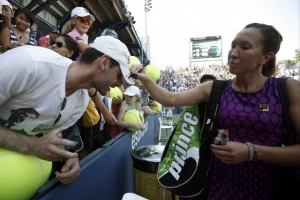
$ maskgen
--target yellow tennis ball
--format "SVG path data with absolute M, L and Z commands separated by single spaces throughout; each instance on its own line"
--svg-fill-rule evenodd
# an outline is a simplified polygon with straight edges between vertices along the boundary
M 126 111 L 123 118 L 124 123 L 125 122 L 136 123 L 142 124 L 143 126 L 144 122 L 144 118 L 143 115 L 140 111 L 133 109 Z M 135 132 L 137 130 L 134 128 L 127 128 L 127 130 L 131 132 Z
M 114 98 L 118 99 L 120 97 L 122 100 L 123 95 L 119 87 L 116 87 L 112 88 L 111 86 L 110 91 L 110 98 L 114 99 Z
M 155 114 L 157 114 L 161 113 L 162 109 L 162 105 L 160 103 L 156 102 L 155 101 L 156 106 L 149 106 L 151 110 L 155 111 Z
M 52 162 L 39 159 L 39 158 L 4 149 L 0 149 L 0 199 L 10 200 L 11 199 L 23 200 L 27 200 L 31 198 L 37 191 L 42 185 L 46 183 L 50 175 L 52 167 Z
M 134 56 L 130 56 L 130 67 L 133 65 L 137 64 L 141 64 L 140 60 L 136 57 Z
M 153 65 L 147 65 L 145 68 L 145 73 L 155 82 L 160 78 L 161 72 L 159 68 L 157 66 Z

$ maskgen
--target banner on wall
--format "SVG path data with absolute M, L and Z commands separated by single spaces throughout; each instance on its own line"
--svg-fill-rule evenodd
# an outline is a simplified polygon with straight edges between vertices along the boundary
M 139 142 L 143 137 L 144 135 L 148 130 L 148 121 L 146 121 L 144 125 L 145 126 L 145 130 L 144 131 L 138 130 L 137 131 L 132 133 L 132 141 L 131 146 L 132 150 L 135 149 Z

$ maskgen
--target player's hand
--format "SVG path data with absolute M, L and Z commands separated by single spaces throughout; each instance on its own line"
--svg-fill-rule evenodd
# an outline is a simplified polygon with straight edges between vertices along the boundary
M 246 144 L 238 142 L 234 142 L 230 141 L 225 145 L 218 145 L 212 144 L 211 147 L 212 151 L 217 158 L 218 158 L 225 163 L 230 164 L 235 164 L 243 162 L 248 160 L 249 154 L 248 146 Z
M 58 137 L 58 135 L 67 128 L 59 128 L 54 130 L 40 138 L 32 138 L 32 140 L 30 140 L 29 149 L 29 154 L 33 155 L 45 160 L 54 161 L 61 161 L 64 159 L 74 158 L 78 157 L 78 153 L 72 153 L 64 149 L 66 145 L 67 146 L 75 146 L 75 143 L 72 141 Z
M 80 166 L 78 157 L 74 157 L 76 158 L 69 158 L 66 162 L 61 169 L 61 170 L 59 173 L 58 171 L 56 172 L 55 173 L 57 179 L 64 184 L 67 184 L 73 181 L 79 176 L 80 172 Z
M 142 81 L 142 82 L 150 79 L 145 72 L 144 68 L 141 68 L 141 70 L 138 70 L 141 66 L 143 65 L 140 64 L 136 64 L 138 65 L 132 65 L 130 70 L 132 75 L 134 76 L 132 77 L 138 80 Z M 139 71 L 137 73 L 137 70 Z

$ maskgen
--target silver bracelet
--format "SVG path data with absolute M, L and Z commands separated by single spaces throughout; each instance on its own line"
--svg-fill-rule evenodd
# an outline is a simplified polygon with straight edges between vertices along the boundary
M 252 143 L 248 142 L 245 143 L 247 144 L 249 151 L 249 156 L 247 161 L 252 161 L 254 158 L 254 147 Z

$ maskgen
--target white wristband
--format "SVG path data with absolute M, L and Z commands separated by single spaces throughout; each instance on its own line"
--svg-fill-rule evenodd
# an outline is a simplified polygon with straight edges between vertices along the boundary
M 254 147 L 252 143 L 248 142 L 245 143 L 247 144 L 249 151 L 249 156 L 247 161 L 252 161 L 254 158 Z

